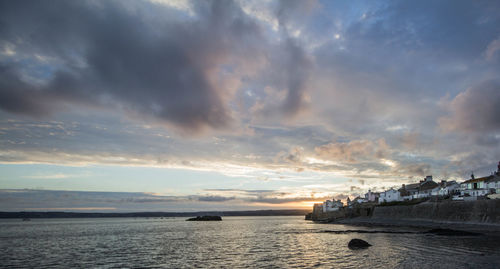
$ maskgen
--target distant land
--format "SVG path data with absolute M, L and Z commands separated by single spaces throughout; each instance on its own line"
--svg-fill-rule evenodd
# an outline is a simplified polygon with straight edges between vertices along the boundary
M 29 212 L 25 211 L 19 212 L 0 212 L 0 218 L 76 218 L 103 218 L 126 217 L 186 217 L 210 215 L 227 216 L 302 216 L 311 211 L 307 209 L 292 209 L 290 210 L 265 210 L 243 211 L 211 211 L 189 212 L 142 212 L 120 213 L 92 213 L 70 212 L 35 212 L 37 211 Z

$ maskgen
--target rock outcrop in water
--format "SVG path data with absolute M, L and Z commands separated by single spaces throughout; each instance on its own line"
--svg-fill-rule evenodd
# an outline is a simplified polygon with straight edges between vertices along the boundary
M 361 239 L 355 239 L 357 238 L 353 239 L 348 243 L 348 248 L 351 249 L 365 249 L 371 246 L 369 243 Z
M 198 216 L 194 218 L 190 218 L 186 220 L 188 221 L 222 221 L 222 218 L 219 216 Z

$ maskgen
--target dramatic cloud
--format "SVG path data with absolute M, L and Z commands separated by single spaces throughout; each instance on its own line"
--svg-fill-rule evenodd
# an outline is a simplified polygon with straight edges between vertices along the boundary
M 450 131 L 476 132 L 484 134 L 484 132 L 493 131 L 500 132 L 500 83 L 497 81 L 488 81 L 470 88 L 459 94 L 452 100 L 445 105 L 450 112 L 450 116 L 441 118 L 440 123 L 443 128 Z
M 498 1 L 291 1 L 128 1 L 0 1 L 0 177 L 0 189 L 41 188 L 163 193 L 159 195 L 126 195 L 108 204 L 87 204 L 81 207 L 120 208 L 115 201 L 125 201 L 131 209 L 142 206 L 150 208 L 186 203 L 188 208 L 267 206 L 298 206 L 330 197 L 345 197 L 414 181 L 431 174 L 437 179 L 465 179 L 472 170 L 478 175 L 489 174 L 500 159 L 500 94 L 499 69 L 500 6 Z
M 32 70 L 23 70 L 21 63 L 11 62 L 1 68 L 1 108 L 7 111 L 36 115 L 49 110 L 60 101 L 79 104 L 109 106 L 156 117 L 190 129 L 197 129 L 207 126 L 217 128 L 226 126 L 231 120 L 231 114 L 228 110 L 226 96 L 232 89 L 220 88 L 221 66 L 234 64 L 232 57 L 236 54 L 244 60 L 245 54 L 249 56 L 256 51 L 246 39 L 259 39 L 259 28 L 244 16 L 239 9 L 230 2 L 199 3 L 200 17 L 194 21 L 172 22 L 139 17 L 141 10 L 129 10 L 126 6 L 114 1 L 97 3 L 60 1 L 51 4 L 19 2 L 3 4 L 1 10 L 2 24 L 1 39 L 4 46 L 10 45 L 20 57 L 19 61 L 30 61 L 40 69 L 45 69 L 48 77 L 42 85 L 35 86 L 33 82 L 23 82 L 19 76 Z M 54 68 L 34 59 L 22 59 L 24 53 L 56 59 L 61 65 Z M 73 62 L 75 57 L 82 63 L 78 65 Z

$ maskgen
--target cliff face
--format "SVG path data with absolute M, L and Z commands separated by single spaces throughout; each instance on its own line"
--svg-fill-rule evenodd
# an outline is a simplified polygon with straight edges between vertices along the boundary
M 375 207 L 372 216 L 375 219 L 406 219 L 440 221 L 469 222 L 484 223 L 500 223 L 500 202 L 499 198 L 494 200 L 482 200 L 466 202 L 464 201 L 460 201 L 438 202 L 440 203 L 430 202 L 414 205 L 402 206 L 393 206 Z

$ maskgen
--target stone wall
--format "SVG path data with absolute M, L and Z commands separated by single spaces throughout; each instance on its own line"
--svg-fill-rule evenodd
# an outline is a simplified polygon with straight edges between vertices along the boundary
M 322 210 L 319 206 L 315 207 L 311 215 L 311 220 L 318 221 L 325 221 L 332 222 L 336 220 L 347 218 L 362 217 L 366 217 L 370 216 L 373 211 L 373 206 L 369 205 L 362 205 L 364 206 L 359 206 L 352 208 L 342 208 L 337 211 L 326 212 L 322 212 Z
M 312 216 L 312 220 L 315 221 L 336 221 L 334 220 L 345 218 L 346 214 L 346 213 L 343 207 L 341 209 L 337 211 L 326 212 L 318 211 L 320 210 L 313 211 Z
M 495 200 L 461 201 L 431 202 L 427 202 L 415 205 L 401 206 L 379 206 L 375 207 L 371 218 L 390 219 L 414 219 L 438 221 L 449 221 L 487 223 L 500 223 L 500 200 L 496 199 Z

